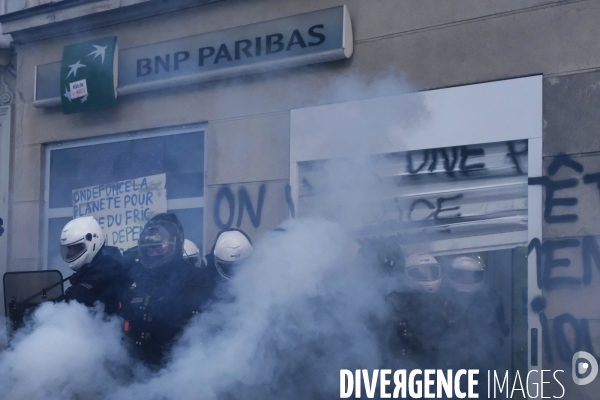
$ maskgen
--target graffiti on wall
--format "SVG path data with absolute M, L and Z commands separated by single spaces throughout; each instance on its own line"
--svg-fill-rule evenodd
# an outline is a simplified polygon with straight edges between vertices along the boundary
M 529 243 L 528 254 L 536 259 L 536 285 L 547 293 L 562 288 L 574 288 L 591 285 L 596 269 L 600 274 L 600 245 L 596 237 L 589 235 L 583 237 L 542 240 L 535 238 Z M 565 224 L 577 222 L 581 216 L 574 210 L 579 201 L 572 191 L 582 185 L 594 185 L 600 191 L 600 172 L 586 171 L 583 166 L 568 155 L 560 154 L 552 159 L 542 177 L 529 178 L 528 185 L 541 185 L 544 191 L 543 217 L 546 224 Z M 473 177 L 494 168 L 485 162 L 485 148 L 473 146 L 456 147 L 425 150 L 406 153 L 404 168 L 409 177 L 418 177 L 440 172 L 450 178 Z M 559 360 L 569 365 L 573 352 L 583 350 L 595 355 L 592 344 L 589 319 L 579 319 L 568 313 L 561 314 L 552 320 L 547 319 L 545 308 L 546 299 L 538 298 L 531 304 L 533 311 L 538 314 L 542 328 L 542 343 L 548 361 Z M 261 225 L 266 196 L 275 194 L 268 190 L 268 183 L 263 182 L 254 194 L 244 186 L 234 189 L 228 186 L 221 186 L 216 194 L 213 210 L 213 219 L 216 226 L 222 230 L 241 226 L 244 221 L 249 221 L 252 226 L 257 227 Z M 414 222 L 423 221 L 440 222 L 445 219 L 459 218 L 463 214 L 465 193 L 460 192 L 452 195 L 433 197 L 413 197 L 408 203 L 394 199 L 397 222 Z M 523 160 L 528 150 L 526 141 L 501 143 L 505 150 L 500 154 L 515 176 L 527 176 L 527 166 Z M 291 185 L 287 184 L 284 194 L 290 216 L 295 218 L 297 210 L 292 197 Z M 559 254 L 564 251 L 578 251 L 582 261 L 581 269 L 576 272 L 572 260 Z M 560 179 L 556 176 L 561 169 L 568 169 L 576 173 L 576 177 Z M 310 189 L 313 182 L 302 182 Z M 448 230 L 440 233 L 452 233 Z
M 241 226 L 244 214 L 247 213 L 252 225 L 257 228 L 260 225 L 262 217 L 262 213 L 265 197 L 267 193 L 267 187 L 264 183 L 260 185 L 258 197 L 254 203 L 251 198 L 246 187 L 242 185 L 235 194 L 229 186 L 222 186 L 216 194 L 213 211 L 213 220 L 218 229 L 225 230 L 232 228 L 236 217 L 235 226 L 239 228 Z M 221 215 L 221 211 L 222 203 L 225 203 L 227 211 L 225 215 Z
M 594 264 L 600 273 L 600 246 L 595 236 L 587 235 L 580 238 L 549 239 L 542 242 L 536 237 L 529 244 L 527 253 L 535 255 L 537 284 L 538 288 L 548 291 L 552 291 L 561 288 L 573 288 L 590 285 L 592 281 Z M 548 175 L 529 179 L 529 185 L 542 185 L 545 195 L 543 217 L 546 224 L 564 224 L 579 221 L 579 215 L 572 209 L 580 202 L 573 194 L 573 189 L 582 184 L 587 185 L 596 184 L 600 194 L 600 173 L 585 173 L 584 166 L 565 154 L 559 154 L 553 158 L 546 171 Z M 551 324 L 545 313 L 546 301 L 543 297 L 538 297 L 531 302 L 533 312 L 538 313 L 542 330 L 542 342 L 547 360 L 552 363 L 556 358 L 570 366 L 572 354 L 582 349 L 597 357 L 592 344 L 588 319 L 578 319 L 568 312 L 555 317 Z M 557 257 L 555 252 L 565 249 L 570 249 L 580 252 L 582 263 L 582 274 L 567 276 L 555 276 L 556 268 L 568 268 L 573 266 L 571 258 Z M 564 179 L 553 178 L 562 167 L 576 172 L 580 176 Z M 569 330 L 572 334 L 568 335 Z
M 448 177 L 453 178 L 458 175 L 467 176 L 477 173 L 481 174 L 486 171 L 488 165 L 480 159 L 486 155 L 484 147 L 466 146 L 454 146 L 456 147 L 429 149 L 417 151 L 410 151 L 406 153 L 406 169 L 409 176 L 415 176 L 422 172 L 432 174 L 438 171 L 438 163 Z M 453 219 L 462 217 L 459 204 L 464 196 L 463 192 L 450 196 L 438 197 L 434 199 L 426 198 L 417 198 L 411 201 L 406 211 L 402 206 L 399 198 L 394 199 L 398 215 L 399 222 L 407 221 L 409 222 L 416 221 Z M 502 144 L 506 149 L 505 158 L 513 165 L 515 175 L 522 175 L 526 173 L 520 157 L 528 154 L 527 141 L 509 141 Z M 421 163 L 415 163 L 414 158 L 418 155 Z M 419 210 L 426 211 L 418 213 Z
M 591 341 L 589 322 L 587 318 L 578 319 L 570 313 L 564 313 L 556 316 L 551 324 L 544 311 L 547 303 L 543 297 L 538 297 L 532 301 L 532 309 L 538 313 L 542 330 L 542 344 L 547 361 L 553 363 L 557 358 L 569 367 L 574 353 L 581 350 L 588 352 L 598 359 Z M 570 329 L 572 333 L 572 340 L 567 333 Z
M 502 214 L 506 217 L 513 215 L 512 226 L 519 224 L 516 214 L 522 214 L 526 219 L 528 144 L 525 140 L 388 153 L 372 156 L 368 164 L 362 159 L 353 162 L 349 159 L 321 160 L 299 162 L 299 203 L 305 215 L 307 210 L 334 220 L 349 220 L 354 228 L 366 227 L 369 232 L 395 230 L 414 238 L 414 229 L 421 227 L 437 227 L 437 232 L 444 234 L 454 233 L 451 228 L 441 226 L 462 222 L 484 225 Z M 494 196 L 484 188 L 497 185 L 500 196 Z M 499 189 L 500 185 L 512 185 L 509 191 Z M 526 230 L 525 221 L 519 229 Z M 455 181 L 461 183 L 460 187 L 455 185 Z
M 213 223 L 221 230 L 226 230 L 235 227 L 239 228 L 242 224 L 245 214 L 254 228 L 258 228 L 261 225 L 264 205 L 267 194 L 267 183 L 261 183 L 256 197 L 252 198 L 247 188 L 244 186 L 239 187 L 235 193 L 229 186 L 221 186 L 216 194 L 213 209 Z M 290 216 L 295 219 L 295 208 L 291 192 L 291 187 L 288 183 L 284 189 L 284 193 Z
M 426 170 L 431 173 L 437 170 L 439 162 L 447 175 L 453 177 L 457 173 L 466 175 L 476 170 L 484 170 L 487 165 L 483 162 L 474 162 L 472 158 L 479 158 L 485 156 L 485 151 L 483 147 L 466 146 L 457 146 L 453 147 L 429 149 L 417 151 L 411 151 L 407 152 L 407 173 L 414 175 Z M 514 165 L 516 172 L 520 175 L 525 172 L 518 156 L 527 154 L 528 150 L 527 141 L 509 141 L 504 143 L 507 149 L 506 155 Z M 413 159 L 417 153 L 422 153 L 422 162 L 417 166 Z

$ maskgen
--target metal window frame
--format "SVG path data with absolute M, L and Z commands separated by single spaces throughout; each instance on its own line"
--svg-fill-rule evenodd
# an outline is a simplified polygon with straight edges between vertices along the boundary
M 0 170 L 3 172 L 0 175 L 0 194 L 3 200 L 0 203 L 0 216 L 3 220 L 3 224 L 5 231 L 11 222 L 9 198 L 12 169 L 11 163 L 12 147 L 13 145 L 11 131 L 13 106 L 9 104 L 0 106 Z M 0 239 L 0 271 L 3 275 L 7 271 L 9 247 L 9 236 L 6 232 Z M 4 307 L 4 296 L 0 296 L 0 306 Z
M 179 126 L 149 129 L 122 133 L 100 137 L 79 139 L 48 144 L 45 147 L 44 180 L 44 201 L 42 253 L 43 265 L 44 270 L 48 269 L 48 235 L 49 219 L 54 218 L 68 217 L 72 216 L 72 208 L 67 207 L 63 208 L 49 208 L 50 176 L 50 164 L 53 151 L 71 148 L 92 146 L 96 145 L 157 137 L 170 136 L 181 134 L 197 132 L 202 132 L 204 139 L 204 171 L 206 171 L 206 159 L 207 151 L 206 147 L 207 131 L 207 123 L 202 123 L 188 124 Z M 167 209 L 172 210 L 199 208 L 205 209 L 205 197 L 189 197 L 191 198 L 171 199 L 167 199 Z M 204 182 L 204 193 L 206 193 L 206 182 Z M 203 227 L 203 235 L 205 234 L 206 227 Z
M 299 185 L 299 162 L 320 159 L 345 156 L 343 153 L 322 157 L 332 150 L 328 148 L 295 150 L 295 143 L 300 148 L 309 140 L 311 133 L 319 132 L 318 125 L 333 126 L 342 130 L 350 125 L 345 126 L 344 115 L 353 115 L 353 112 L 362 108 L 367 109 L 399 96 L 392 96 L 385 98 L 379 98 L 332 104 L 301 109 L 292 110 L 290 121 L 290 181 L 292 202 L 298 207 Z M 535 129 L 530 132 L 523 131 L 515 137 L 515 132 L 506 132 L 506 137 L 467 137 L 463 135 L 454 140 L 462 141 L 461 145 L 477 144 L 515 140 L 528 140 L 528 177 L 536 177 L 543 176 L 542 126 L 543 116 L 542 107 L 543 101 L 542 74 L 526 77 L 503 80 L 509 85 L 521 80 L 535 92 L 536 100 L 528 110 L 535 118 Z M 542 241 L 542 186 L 528 185 L 528 218 L 527 243 L 519 241 L 519 244 L 527 245 L 536 238 Z M 543 364 L 541 324 L 537 314 L 530 311 L 528 313 L 528 371 L 540 370 Z M 536 259 L 531 253 L 528 258 L 528 305 L 535 297 L 543 295 L 537 284 Z M 437 90 L 455 90 L 489 84 L 502 84 L 502 80 L 485 83 L 479 83 L 451 88 L 442 88 L 427 92 L 408 93 L 412 95 L 434 96 Z M 385 148 L 382 152 L 422 150 L 433 146 L 413 142 L 398 148 Z M 535 351 L 537 355 L 537 363 L 533 365 L 532 336 L 535 329 L 538 334 L 537 345 Z M 530 388 L 541 382 L 541 377 L 534 376 L 529 381 Z M 448 143 L 436 143 L 436 147 L 445 147 Z
M 543 361 L 542 350 L 542 329 L 540 320 L 538 314 L 533 312 L 529 309 L 527 314 L 528 322 L 528 331 L 527 335 L 528 347 L 528 371 L 537 370 L 541 370 Z M 541 185 L 528 185 L 528 244 L 534 239 L 543 240 L 542 231 L 543 222 L 542 217 L 542 208 L 543 194 Z M 528 139 L 528 177 L 539 177 L 543 175 L 543 160 L 542 137 Z M 537 273 L 536 256 L 529 255 L 527 261 L 528 268 L 527 275 L 528 282 L 527 286 L 528 308 L 534 298 L 542 296 L 542 290 L 537 285 Z M 537 363 L 532 365 L 532 333 L 535 328 L 538 333 L 537 347 L 535 351 L 537 355 Z M 528 390 L 532 390 L 535 384 L 540 384 L 542 379 L 540 374 L 539 382 L 535 377 L 528 382 Z

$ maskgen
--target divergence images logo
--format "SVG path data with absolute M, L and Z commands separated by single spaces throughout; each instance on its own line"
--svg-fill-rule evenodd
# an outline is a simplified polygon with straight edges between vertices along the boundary
M 578 385 L 586 385 L 592 382 L 596 377 L 598 373 L 598 364 L 594 356 L 589 353 L 583 351 L 579 351 L 574 354 L 572 360 L 572 377 L 574 382 Z M 588 377 L 583 377 L 588 371 L 589 371 Z M 579 376 L 583 376 L 580 379 Z M 581 360 L 585 359 L 586 361 Z

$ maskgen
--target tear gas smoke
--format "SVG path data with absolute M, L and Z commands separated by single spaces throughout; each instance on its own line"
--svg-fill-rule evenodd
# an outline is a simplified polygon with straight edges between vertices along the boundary
M 174 348 L 169 363 L 159 372 L 151 372 L 129 357 L 123 340 L 121 319 L 104 317 L 99 308 L 89 310 L 78 304 L 45 304 L 38 308 L 0 357 L 0 399 L 208 399 L 335 398 L 339 387 L 339 370 L 343 368 L 376 368 L 382 365 L 385 352 L 380 332 L 390 309 L 385 300 L 388 293 L 397 287 L 390 275 L 364 260 L 359 261 L 351 251 L 356 245 L 339 225 L 320 219 L 298 219 L 284 223 L 286 231 L 268 233 L 256 243 L 254 253 L 239 273 L 220 290 L 222 297 L 192 321 Z M 346 222 L 346 228 L 357 226 L 367 208 L 361 207 L 362 202 L 377 188 L 377 175 L 371 172 L 371 159 L 361 151 L 362 159 L 340 163 L 332 162 L 326 166 L 325 185 L 338 196 L 349 191 L 360 194 L 341 214 L 329 219 Z M 409 89 L 393 75 L 370 84 L 345 76 L 319 93 L 293 93 L 299 97 L 323 98 L 325 102 L 406 93 Z M 412 104 L 407 111 L 407 123 L 414 124 L 427 115 L 422 105 Z M 359 137 L 344 137 L 347 143 L 367 143 L 369 134 Z M 218 101 L 223 101 L 228 95 L 226 89 Z M 342 132 L 329 132 L 337 137 Z
M 171 360 L 165 368 L 153 374 L 129 359 L 121 340 L 121 320 L 104 317 L 100 308 L 89 310 L 78 304 L 42 304 L 0 357 L 0 380 L 4 399 L 63 399 L 86 398 L 142 399 L 291 398 L 322 398 L 335 395 L 339 384 L 339 370 L 344 367 L 373 368 L 382 364 L 377 327 L 386 318 L 388 309 L 384 301 L 387 283 L 379 271 L 357 261 L 347 251 L 352 242 L 337 225 L 329 222 L 308 219 L 289 221 L 283 225 L 287 231 L 269 233 L 256 245 L 253 257 L 221 291 L 223 299 L 214 303 L 191 323 L 174 349 Z
M 335 395 L 339 378 L 339 369 L 344 365 L 379 365 L 380 355 L 374 324 L 385 317 L 386 309 L 382 294 L 383 279 L 345 253 L 350 241 L 338 226 L 322 220 L 288 221 L 285 225 L 286 232 L 271 232 L 259 242 L 251 259 L 227 286 L 227 299 L 216 303 L 190 325 L 173 354 L 173 361 L 152 380 L 121 389 L 116 398 L 198 398 L 209 399 L 224 398 L 320 398 Z
M 77 303 L 65 304 L 44 303 L 28 319 L 25 327 L 17 332 L 6 350 L 0 354 L 0 378 L 1 398 L 9 400 L 29 399 L 34 400 L 41 399 L 100 398 L 108 394 L 114 384 L 119 382 L 118 370 L 129 365 L 127 354 L 121 343 L 120 330 L 121 322 L 115 318 L 107 319 L 100 306 L 91 310 Z
M 400 289 L 400 270 L 383 270 L 376 261 L 355 255 L 357 244 L 347 234 L 353 235 L 359 226 L 370 219 L 374 209 L 370 200 L 385 192 L 373 157 L 363 150 L 360 160 L 335 160 L 323 164 L 322 186 L 315 189 L 316 209 L 330 211 L 314 213 L 315 219 L 307 218 L 285 221 L 285 231 L 268 233 L 255 243 L 255 252 L 234 277 L 219 289 L 220 300 L 208 305 L 206 310 L 192 320 L 175 346 L 166 366 L 159 371 L 150 371 L 129 357 L 123 340 L 121 319 L 104 317 L 99 308 L 89 310 L 78 304 L 44 304 L 36 310 L 23 328 L 0 355 L 0 399 L 120 399 L 313 399 L 338 397 L 340 369 L 410 368 L 410 365 L 391 364 L 388 348 L 389 322 L 393 308 L 388 304 L 389 294 Z M 323 98 L 322 103 L 403 93 L 409 89 L 392 76 L 369 85 L 346 77 L 312 97 Z M 406 123 L 412 126 L 427 118 L 427 108 L 416 100 L 400 113 L 406 113 Z M 368 149 L 369 129 L 359 137 L 348 137 L 345 132 L 328 132 L 361 149 Z M 218 101 L 226 103 L 226 91 Z

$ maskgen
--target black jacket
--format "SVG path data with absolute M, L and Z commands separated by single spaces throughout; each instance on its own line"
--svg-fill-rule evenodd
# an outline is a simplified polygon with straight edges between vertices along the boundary
M 172 346 L 192 317 L 201 312 L 203 306 L 209 295 L 209 288 L 200 269 L 192 266 L 179 258 L 155 271 L 146 268 L 135 258 L 133 250 L 124 256 L 133 264 L 129 266 L 129 286 L 123 293 L 121 315 L 125 320 L 123 329 L 130 340 L 135 354 L 149 364 L 160 365 Z
M 93 306 L 96 301 L 103 303 L 107 314 L 112 314 L 117 312 L 121 293 L 124 289 L 127 282 L 127 278 L 121 260 L 121 255 L 119 251 L 116 247 L 104 246 L 96 255 L 91 263 L 87 264 L 82 267 L 69 278 L 71 285 L 60 298 L 54 301 L 69 301 L 73 300 L 88 306 Z
M 504 340 L 510 329 L 505 321 L 503 300 L 496 292 L 487 288 L 473 293 L 461 293 L 442 287 L 438 293 L 395 293 L 387 298 L 394 310 L 390 323 L 392 334 L 389 342 L 391 354 L 398 358 L 409 358 L 418 364 L 420 368 L 467 368 L 492 369 L 499 357 Z

